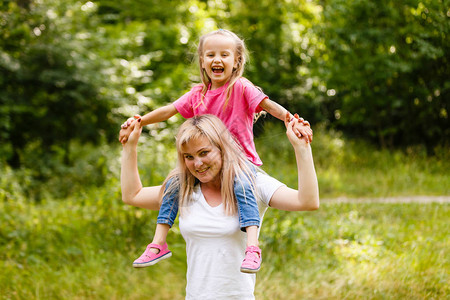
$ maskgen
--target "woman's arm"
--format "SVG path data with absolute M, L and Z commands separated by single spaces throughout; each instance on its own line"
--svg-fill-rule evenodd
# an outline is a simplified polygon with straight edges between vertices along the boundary
M 305 137 L 299 138 L 293 133 L 294 120 L 289 123 L 290 116 L 288 112 L 286 115 L 285 123 L 287 130 L 286 134 L 294 149 L 297 164 L 298 178 L 298 191 L 285 186 L 278 189 L 273 195 L 269 203 L 271 207 L 283 210 L 292 211 L 302 211 L 315 210 L 319 208 L 319 192 L 317 178 L 315 170 L 311 148 Z
M 143 187 L 139 176 L 137 164 L 137 143 L 142 130 L 142 126 L 135 126 L 129 137 L 128 142 L 123 145 L 121 164 L 121 179 L 122 199 L 124 203 L 134 206 L 154 210 L 159 210 L 159 202 L 161 186 Z M 140 123 L 141 119 L 136 120 Z

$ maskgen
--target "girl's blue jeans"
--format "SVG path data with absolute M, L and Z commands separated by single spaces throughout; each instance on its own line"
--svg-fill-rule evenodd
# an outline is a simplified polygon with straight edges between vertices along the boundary
M 237 202 L 240 227 L 242 231 L 246 231 L 246 227 L 255 225 L 260 227 L 260 219 L 258 206 L 254 192 L 255 190 L 250 179 L 246 176 L 242 176 L 238 178 L 236 176 L 234 183 L 234 191 Z M 157 224 L 167 224 L 172 227 L 178 212 L 178 201 L 179 187 L 173 190 L 173 193 L 164 195 L 157 220 Z M 167 183 L 165 191 L 170 185 L 175 184 L 171 178 Z M 255 176 L 256 178 L 256 169 L 252 167 Z

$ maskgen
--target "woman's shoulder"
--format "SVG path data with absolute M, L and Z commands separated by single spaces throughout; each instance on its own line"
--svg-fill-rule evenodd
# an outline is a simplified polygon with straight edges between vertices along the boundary
M 261 200 L 266 204 L 268 204 L 273 195 L 277 189 L 281 187 L 286 186 L 285 184 L 274 178 L 266 173 L 261 169 L 258 169 L 256 175 L 255 181 L 255 185 L 256 189 L 259 194 Z

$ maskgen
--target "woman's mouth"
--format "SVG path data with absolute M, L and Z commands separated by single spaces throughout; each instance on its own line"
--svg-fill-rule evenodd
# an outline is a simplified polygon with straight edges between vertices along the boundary
M 209 167 L 199 170 L 195 171 L 198 173 L 196 174 L 203 175 L 208 171 Z

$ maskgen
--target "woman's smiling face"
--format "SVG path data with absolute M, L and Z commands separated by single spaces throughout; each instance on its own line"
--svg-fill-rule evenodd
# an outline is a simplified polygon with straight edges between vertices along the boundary
M 207 183 L 220 184 L 221 180 L 222 158 L 220 149 L 210 143 L 206 137 L 202 136 L 191 140 L 182 146 L 182 152 L 186 166 L 192 175 L 196 177 L 201 183 Z

